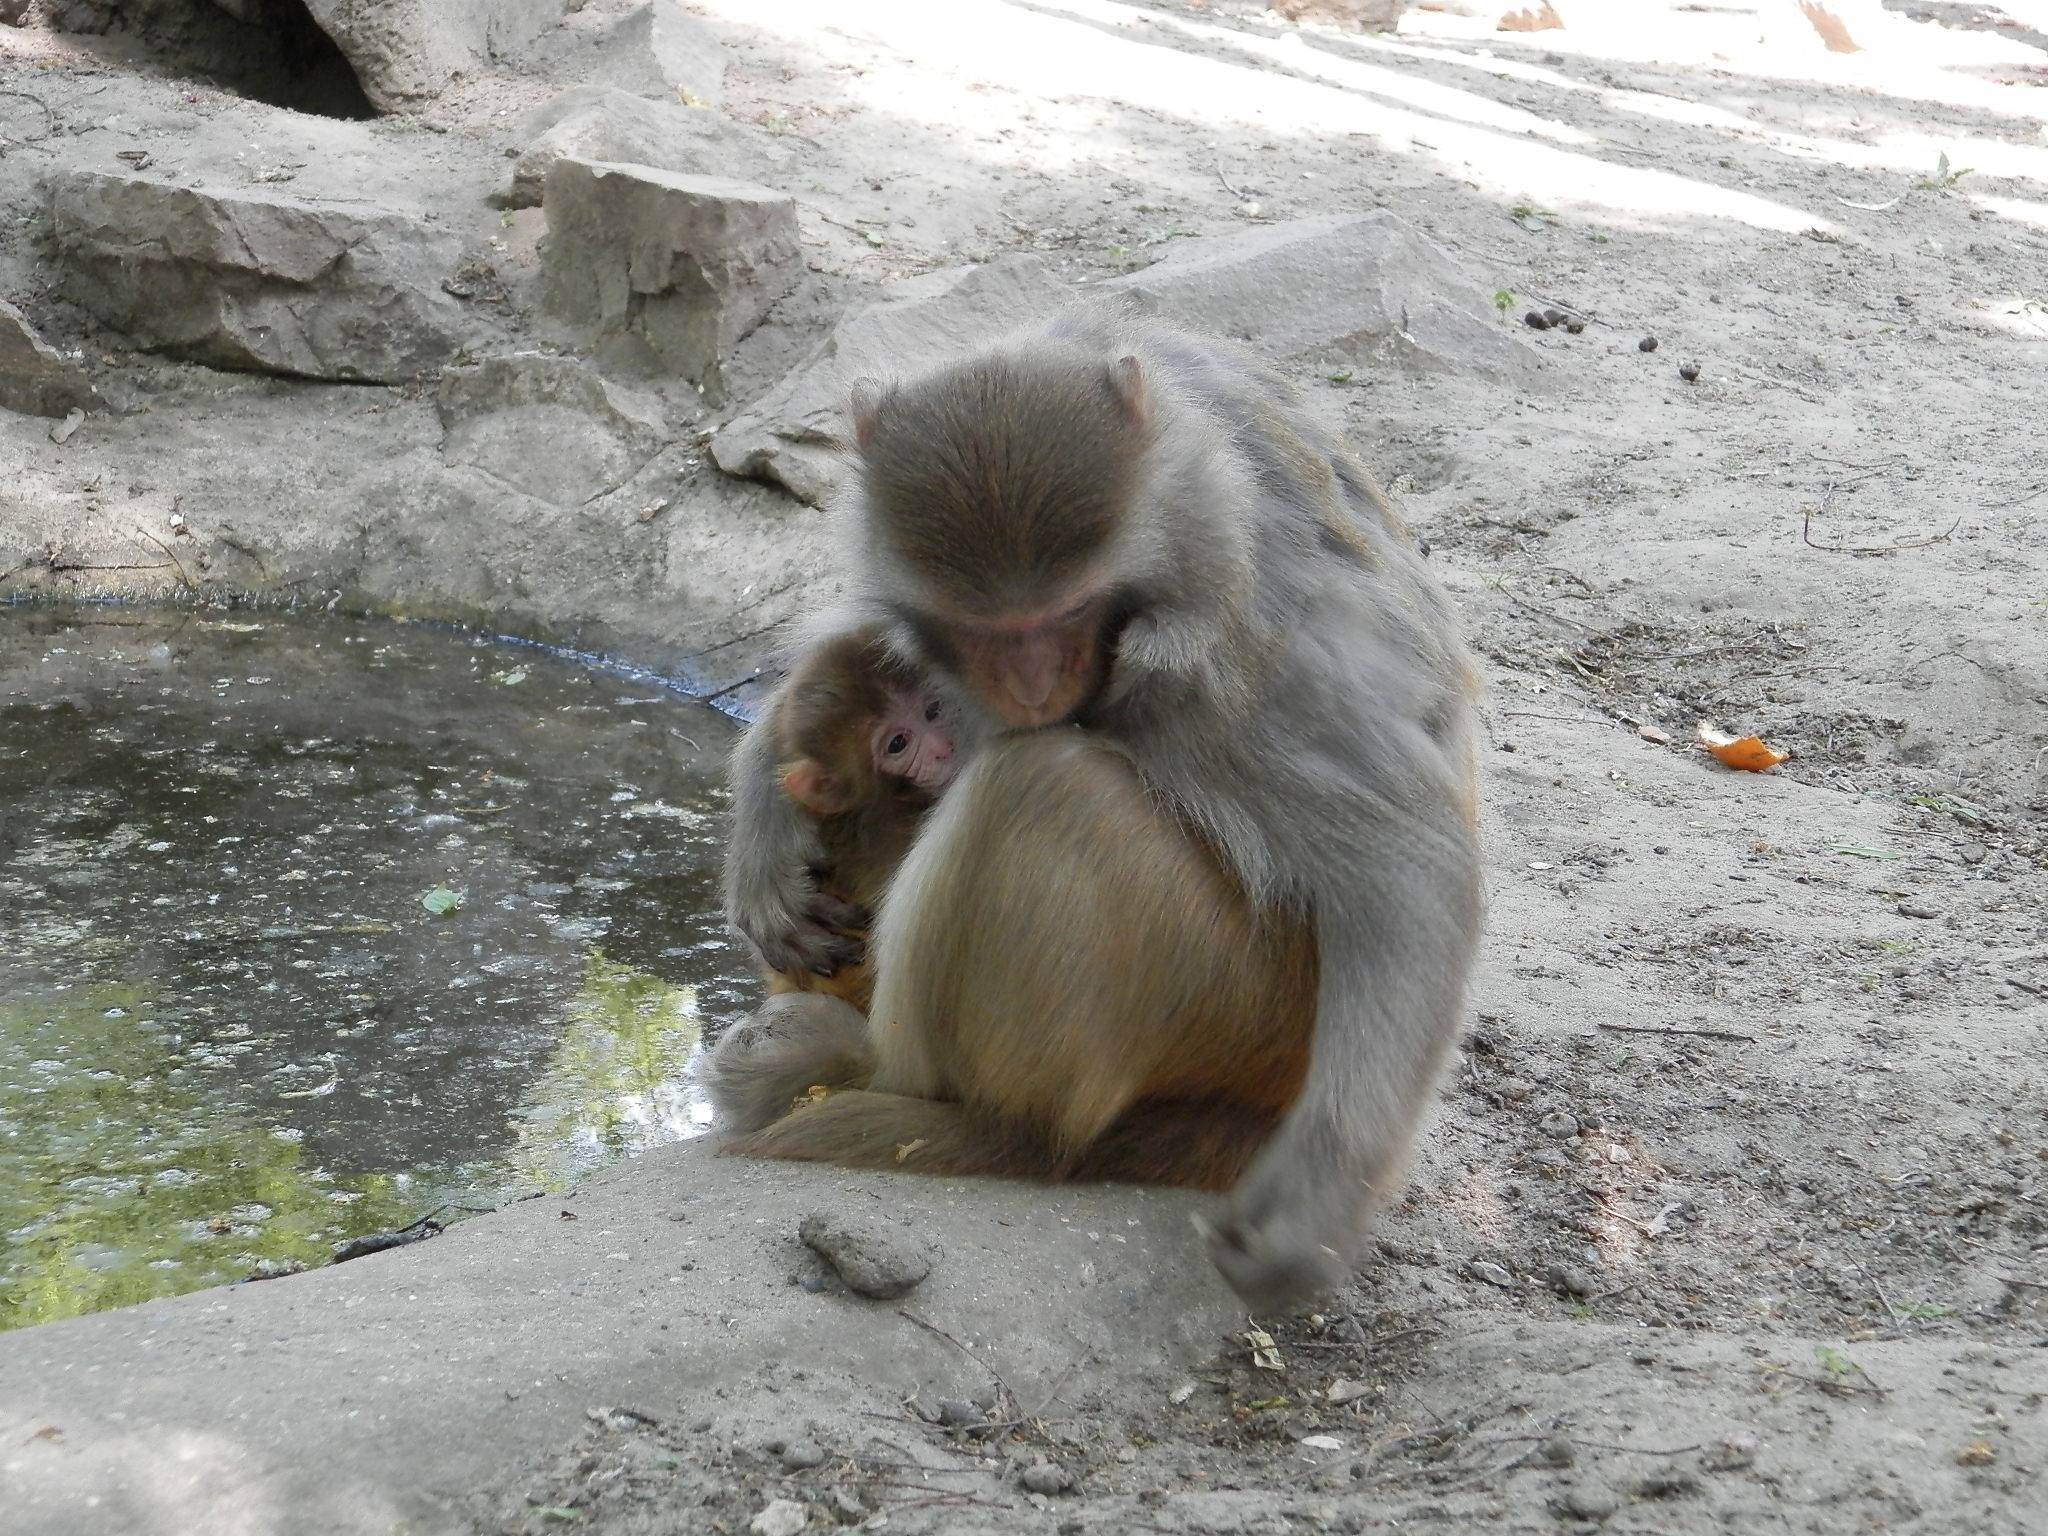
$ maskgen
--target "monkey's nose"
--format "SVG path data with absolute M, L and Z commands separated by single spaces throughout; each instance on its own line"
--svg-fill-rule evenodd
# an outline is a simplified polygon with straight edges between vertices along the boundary
M 1014 702 L 1029 710 L 1040 709 L 1051 696 L 1057 683 L 1057 668 L 1038 657 L 1027 657 L 1020 663 L 1006 667 L 1003 676 L 1004 688 Z

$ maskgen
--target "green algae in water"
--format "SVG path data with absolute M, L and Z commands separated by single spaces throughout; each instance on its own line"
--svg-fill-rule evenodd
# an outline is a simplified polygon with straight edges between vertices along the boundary
M 657 688 L 529 652 L 508 668 L 503 647 L 417 626 L 333 618 L 0 609 L 0 1327 L 44 1321 L 326 1259 L 337 1241 L 564 1185 L 609 1161 L 703 1128 L 687 1066 L 701 1039 L 753 1005 L 758 987 L 747 956 L 722 929 L 716 879 L 726 722 Z M 420 898 L 443 887 L 464 900 L 438 916 Z
M 303 1165 L 300 1138 L 291 1131 L 236 1118 L 186 1084 L 190 1071 L 155 1029 L 147 996 L 134 987 L 96 986 L 0 1004 L 0 1059 L 13 1064 L 0 1081 L 0 1328 L 45 1322 L 246 1277 L 266 1263 L 314 1264 L 326 1260 L 332 1244 L 345 1236 L 411 1220 L 413 1198 L 386 1174 L 337 1181 Z

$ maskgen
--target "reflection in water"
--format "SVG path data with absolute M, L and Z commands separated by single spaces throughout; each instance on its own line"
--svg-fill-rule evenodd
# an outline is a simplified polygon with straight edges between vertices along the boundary
M 340 1181 L 303 1166 L 298 1132 L 241 1118 L 202 1097 L 177 1049 L 166 1040 L 145 996 L 132 987 L 86 987 L 0 1004 L 0 1212 L 0 1328 L 47 1321 L 245 1276 L 268 1264 L 317 1264 L 344 1235 L 402 1224 L 413 1216 L 405 1176 L 373 1174 Z
M 594 950 L 586 959 L 582 986 L 572 1003 L 562 1040 L 517 1118 L 516 1145 L 505 1161 L 511 1170 L 534 1187 L 559 1190 L 593 1168 L 654 1145 L 694 1135 L 709 1120 L 709 1107 L 685 1080 L 685 1069 L 701 1035 L 694 988 L 672 986 L 657 978 L 613 963 Z
M 756 982 L 719 918 L 716 875 L 726 721 L 640 681 L 415 626 L 338 619 L 0 608 L 0 1327 L 40 1321 L 324 1259 L 339 1240 L 563 1185 L 604 1162 L 702 1129 L 686 1066 L 701 1036 L 750 1005 Z M 422 899 L 443 886 L 462 899 L 443 914 Z

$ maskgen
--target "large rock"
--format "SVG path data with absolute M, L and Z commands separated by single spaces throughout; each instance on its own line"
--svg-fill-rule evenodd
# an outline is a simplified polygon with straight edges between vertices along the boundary
M 888 297 L 842 321 L 812 356 L 717 434 L 711 447 L 716 464 L 728 473 L 776 481 L 806 503 L 820 504 L 842 476 L 850 428 L 844 409 L 851 384 L 865 375 L 902 376 L 917 373 L 1054 308 L 1069 296 L 1069 289 L 1036 257 L 1016 256 L 981 265 L 927 274 L 898 283 Z
M 559 506 L 579 506 L 623 483 L 660 449 L 667 435 L 658 402 L 603 380 L 586 365 L 570 358 L 537 353 L 491 358 L 477 365 L 448 368 L 442 374 L 438 402 L 444 432 L 443 459 L 478 468 L 525 494 Z
M 794 199 L 749 183 L 564 157 L 549 167 L 543 193 L 547 223 L 545 303 L 549 311 L 595 340 L 606 355 L 627 365 L 682 375 L 715 396 L 720 390 L 719 363 L 798 280 L 803 269 Z
M 1262 225 L 1226 239 L 1189 242 L 1141 272 L 1102 284 L 1102 291 L 1130 295 L 1151 313 L 1193 330 L 1246 341 L 1270 356 L 1413 368 L 1524 377 L 1541 370 L 1541 359 L 1499 322 L 1482 285 L 1447 254 L 1389 212 Z
M 598 82 L 641 94 L 669 99 L 687 106 L 712 107 L 723 101 L 725 64 L 723 46 L 703 23 L 683 10 L 677 0 L 650 0 L 624 16 L 599 46 Z
M 74 409 L 89 409 L 99 403 L 97 393 L 81 369 L 43 341 L 16 307 L 0 300 L 0 408 L 37 416 L 62 417 Z
M 435 96 L 459 75 L 472 74 L 498 55 L 516 50 L 560 22 L 570 0 L 304 0 L 306 9 L 347 58 L 369 99 L 382 110 L 396 111 Z
M 196 190 L 147 177 L 75 172 L 57 179 L 52 192 L 52 223 L 63 288 L 70 297 L 144 346 L 215 366 L 327 379 L 396 382 L 435 368 L 453 352 L 466 323 L 460 306 L 441 289 L 459 258 L 459 241 L 418 218 L 391 212 L 322 205 L 269 192 Z
M 540 205 L 547 170 L 561 157 L 645 166 L 669 172 L 729 174 L 743 151 L 739 127 L 711 111 L 643 97 L 608 86 L 580 86 L 564 92 L 530 114 L 520 126 L 529 141 L 514 165 L 509 188 L 493 198 L 501 207 L 522 208 Z

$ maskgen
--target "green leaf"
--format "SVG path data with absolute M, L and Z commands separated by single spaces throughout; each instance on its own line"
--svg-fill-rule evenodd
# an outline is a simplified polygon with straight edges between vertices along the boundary
M 421 905 L 430 913 L 436 916 L 445 916 L 459 909 L 465 900 L 462 894 L 442 885 L 432 889 L 421 897 Z

